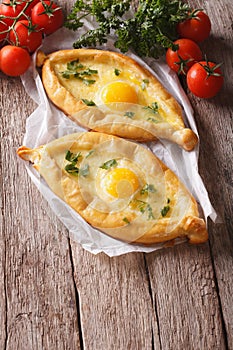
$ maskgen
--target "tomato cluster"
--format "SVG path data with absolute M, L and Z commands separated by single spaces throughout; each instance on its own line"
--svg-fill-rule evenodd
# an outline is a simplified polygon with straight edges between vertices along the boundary
M 1 47 L 0 54 L 0 68 L 2 72 L 10 76 L 18 76 L 24 73 L 29 68 L 31 59 L 30 56 L 42 43 L 44 35 L 48 35 L 54 32 L 63 25 L 64 18 L 62 10 L 54 1 L 48 0 L 4 0 L 0 5 L 0 43 Z
M 220 64 L 216 64 L 207 60 L 203 60 L 203 58 L 199 43 L 208 38 L 211 30 L 211 23 L 207 14 L 200 10 L 194 10 L 186 20 L 178 24 L 177 29 L 180 38 L 174 42 L 173 48 L 169 48 L 166 53 L 166 60 L 169 67 L 177 73 L 182 74 L 186 76 L 188 88 L 195 96 L 202 98 L 209 98 L 215 96 L 221 88 L 223 84 L 223 76 L 220 68 Z

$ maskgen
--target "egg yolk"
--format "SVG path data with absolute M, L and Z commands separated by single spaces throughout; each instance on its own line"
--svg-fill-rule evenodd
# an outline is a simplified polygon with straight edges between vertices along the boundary
M 139 183 L 138 178 L 135 173 L 130 170 L 126 168 L 117 168 L 109 171 L 104 178 L 102 184 L 106 192 L 112 196 L 116 198 L 127 198 L 131 196 L 138 188 L 139 187 Z
M 102 95 L 102 99 L 104 103 L 130 103 L 137 104 L 138 102 L 138 97 L 136 92 L 134 88 L 129 84 L 125 82 L 124 82 L 116 81 L 118 82 L 114 82 L 110 83 L 103 88 Z

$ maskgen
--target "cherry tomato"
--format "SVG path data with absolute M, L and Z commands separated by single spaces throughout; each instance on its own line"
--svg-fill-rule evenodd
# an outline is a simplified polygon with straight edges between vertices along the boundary
M 29 16 L 31 16 L 31 12 L 33 7 L 39 2 L 41 1 L 39 0 L 32 0 L 32 1 L 25 11 L 25 13 Z M 25 3 L 25 4 L 31 0 L 27 0 L 23 2 Z
M 11 18 L 4 18 L 4 22 L 9 26 L 10 26 L 13 24 L 14 20 L 14 18 L 18 16 L 23 9 L 25 5 L 24 3 L 17 0 L 3 0 L 5 1 L 1 4 L 0 5 L 0 17 L 1 15 L 6 16 Z
M 0 20 L 0 42 L 4 40 L 7 36 L 7 32 L 4 33 L 4 31 L 7 31 L 8 27 L 8 26 L 5 22 L 4 20 Z
M 220 65 L 212 62 L 206 61 L 200 61 L 202 62 L 195 63 L 190 69 L 187 74 L 187 84 L 189 89 L 192 93 L 198 97 L 203 98 L 210 98 L 216 95 L 223 85 L 224 79 L 221 72 Z
M 179 23 L 177 27 L 177 31 L 180 37 L 184 38 L 188 38 L 196 42 L 201 42 L 206 39 L 209 35 L 211 30 L 211 23 L 208 15 L 203 12 L 203 11 L 196 10 L 191 13 L 189 18 L 188 19 L 184 21 Z
M 202 58 L 202 54 L 200 49 L 198 45 L 193 41 L 189 39 L 179 39 L 174 42 L 174 45 L 178 45 L 178 50 L 174 51 L 170 48 L 167 50 L 166 55 L 166 61 L 170 68 L 176 72 L 180 74 L 186 74 L 187 72 L 194 63 L 201 60 Z
M 36 26 L 31 23 L 30 21 L 26 20 L 20 20 L 22 21 L 18 21 L 14 27 L 14 28 L 15 29 L 10 31 L 9 38 L 10 42 L 18 46 L 20 46 L 26 49 L 31 53 L 32 53 L 41 45 L 42 41 L 42 32 L 37 30 Z
M 19 76 L 26 72 L 30 65 L 31 60 L 28 51 L 20 47 L 9 45 L 5 45 L 0 51 L 0 66 L 3 73 L 10 76 Z
M 42 2 L 44 3 L 40 2 L 33 7 L 31 14 L 32 21 L 33 23 L 38 25 L 38 27 L 42 29 L 45 34 L 50 34 L 54 32 L 59 28 L 62 26 L 64 19 L 63 13 L 60 7 L 59 7 L 54 3 L 51 1 L 44 1 Z

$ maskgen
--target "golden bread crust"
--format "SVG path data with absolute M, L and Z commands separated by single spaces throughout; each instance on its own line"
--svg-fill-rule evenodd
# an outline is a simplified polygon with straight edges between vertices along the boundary
M 176 175 L 151 152 L 141 146 L 114 136 L 93 132 L 87 132 L 68 135 L 36 149 L 20 147 L 17 152 L 22 159 L 32 162 L 34 166 L 43 177 L 53 191 L 86 220 L 89 224 L 112 237 L 128 242 L 148 245 L 152 245 L 156 243 L 167 242 L 179 237 L 188 239 L 190 243 L 204 243 L 208 238 L 205 221 L 199 217 L 197 204 L 194 198 L 180 181 Z M 138 204 L 143 202 L 148 197 L 131 198 L 130 202 L 116 210 L 109 210 L 109 202 L 103 204 L 107 207 L 102 207 L 103 201 L 99 201 L 98 195 L 92 193 L 97 182 L 99 163 L 95 164 L 94 155 L 87 159 L 91 169 L 95 166 L 95 170 L 82 180 L 79 178 L 65 172 L 65 155 L 67 150 L 77 153 L 82 152 L 84 161 L 90 152 L 102 153 L 99 148 L 106 143 L 113 146 L 113 155 L 115 154 L 114 146 L 117 150 L 126 150 L 126 154 L 122 158 L 132 157 L 131 162 L 141 164 L 145 160 L 145 167 L 151 172 L 150 181 L 154 181 L 155 195 L 151 201 L 145 202 L 148 205 L 142 208 L 149 208 L 148 203 L 152 205 L 154 216 L 149 218 Z M 170 209 L 166 215 L 160 214 L 160 209 L 169 202 Z M 105 155 L 100 155 L 101 163 Z
M 183 120 L 181 107 L 173 97 L 151 73 L 130 57 L 115 52 L 92 49 L 75 49 L 73 50 L 63 50 L 52 53 L 45 58 L 42 53 L 39 53 L 38 63 L 43 64 L 42 73 L 42 80 L 47 94 L 51 101 L 71 119 L 87 129 L 111 134 L 122 137 L 139 141 L 150 141 L 159 138 L 169 139 L 189 151 L 193 149 L 198 141 L 196 134 L 190 129 L 185 128 Z M 59 67 L 64 67 L 64 64 L 78 59 L 81 63 L 90 62 L 96 67 L 111 67 L 112 71 L 116 67 L 120 67 L 121 72 L 129 72 L 130 78 L 135 77 L 140 81 L 149 81 L 148 92 L 159 105 L 167 123 L 160 125 L 155 125 L 151 122 L 136 121 L 121 117 L 121 123 L 117 118 L 116 123 L 107 112 L 101 124 L 97 118 L 93 123 L 93 118 L 86 117 L 78 112 L 90 109 L 81 99 L 88 99 L 88 92 L 82 92 L 78 81 L 76 81 L 77 89 L 73 88 L 69 88 L 69 82 L 59 74 Z M 101 85 L 101 81 L 95 90 L 98 95 Z

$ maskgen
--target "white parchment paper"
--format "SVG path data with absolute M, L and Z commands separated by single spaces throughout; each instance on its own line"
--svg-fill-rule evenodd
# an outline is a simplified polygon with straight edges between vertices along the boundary
M 110 237 L 95 229 L 88 224 L 64 202 L 54 195 L 40 176 L 30 165 L 26 165 L 29 174 L 32 180 L 48 202 L 56 214 L 67 228 L 71 238 L 75 240 L 81 244 L 83 248 L 95 254 L 103 252 L 110 256 L 114 256 L 134 251 L 147 252 L 163 248 L 165 244 L 159 244 L 149 247 L 121 242 Z M 51 141 L 65 135 L 83 130 L 68 118 L 49 101 L 44 90 L 40 76 L 33 63 L 29 70 L 22 77 L 22 82 L 28 94 L 38 105 L 37 109 L 27 118 L 25 135 L 22 141 L 25 146 L 33 148 Z M 205 219 L 209 217 L 214 221 L 216 220 L 216 214 L 210 202 L 207 192 L 198 172 L 198 145 L 193 152 L 186 152 L 178 146 L 167 141 L 162 142 L 152 142 L 147 144 L 152 151 L 177 174 L 194 196 L 202 208 Z M 162 60 L 149 59 L 145 62 L 140 59 L 132 53 L 127 53 L 133 58 L 143 65 L 148 64 L 146 67 L 155 75 L 178 101 L 183 106 L 184 116 L 187 125 L 198 135 L 192 109 L 187 97 L 181 87 L 177 77 Z M 72 44 L 77 38 L 78 33 L 62 28 L 50 36 L 44 39 L 43 45 L 40 49 L 46 53 L 50 53 L 61 49 L 72 49 Z M 108 44 L 101 48 L 114 50 L 113 42 L 110 37 Z M 92 25 L 91 21 L 86 21 L 83 30 L 92 29 Z M 183 240 L 177 239 L 176 244 L 181 243 Z

